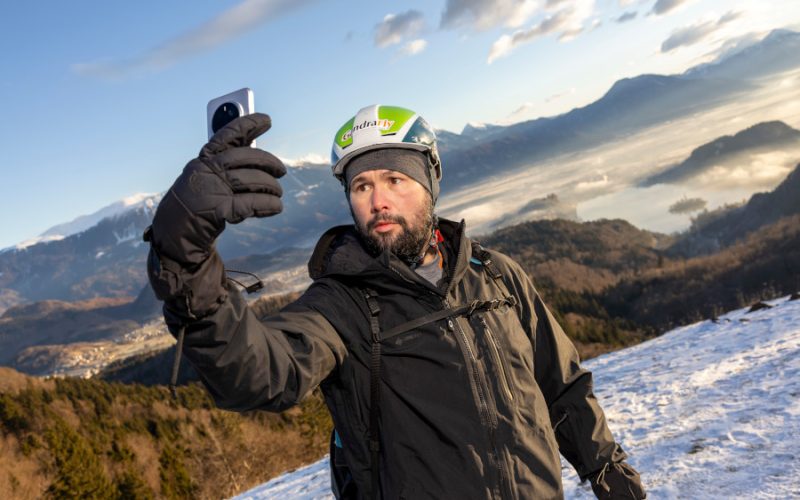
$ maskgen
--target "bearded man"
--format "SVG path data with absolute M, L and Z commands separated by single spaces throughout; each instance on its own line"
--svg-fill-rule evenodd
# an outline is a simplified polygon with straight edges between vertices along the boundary
M 523 269 L 507 256 L 483 248 L 465 235 L 465 225 L 434 216 L 442 170 L 433 129 L 418 114 L 405 108 L 374 105 L 362 109 L 335 133 L 332 155 L 333 175 L 342 182 L 355 224 L 331 228 L 320 238 L 308 265 L 313 282 L 299 299 L 271 318 L 257 318 L 227 276 L 213 242 L 228 223 L 281 212 L 279 179 L 286 169 L 274 155 L 247 146 L 270 127 L 269 116 L 256 114 L 239 118 L 217 133 L 188 165 L 161 202 L 145 238 L 152 243 L 147 267 L 151 284 L 164 305 L 164 318 L 219 407 L 228 409 L 281 411 L 294 406 L 319 385 L 336 427 L 331 446 L 332 490 L 338 498 L 562 499 L 560 451 L 600 498 L 645 498 L 638 473 L 625 462 L 626 455 L 613 438 L 593 392 L 591 373 L 581 368 L 577 352 L 540 297 Z

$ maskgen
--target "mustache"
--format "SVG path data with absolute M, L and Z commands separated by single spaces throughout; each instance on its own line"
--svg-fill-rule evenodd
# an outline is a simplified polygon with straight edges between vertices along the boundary
M 406 218 L 400 215 L 383 214 L 379 214 L 369 221 L 366 226 L 367 230 L 370 231 L 375 228 L 376 225 L 383 222 L 389 222 L 396 223 L 400 225 L 405 228 L 407 228 Z

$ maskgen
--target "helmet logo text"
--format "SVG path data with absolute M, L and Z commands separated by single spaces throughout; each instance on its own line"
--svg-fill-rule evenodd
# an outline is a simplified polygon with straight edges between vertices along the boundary
M 366 120 L 360 124 L 354 126 L 343 133 L 340 140 L 342 143 L 350 140 L 354 132 L 358 130 L 374 127 L 376 127 L 380 130 L 387 130 L 391 129 L 395 122 L 394 120 L 384 119 L 377 120 Z

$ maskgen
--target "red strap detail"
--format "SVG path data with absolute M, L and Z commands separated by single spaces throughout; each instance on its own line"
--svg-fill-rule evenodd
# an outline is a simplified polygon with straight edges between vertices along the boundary
M 436 241 L 437 243 L 441 243 L 445 241 L 439 229 L 436 229 L 435 232 Z

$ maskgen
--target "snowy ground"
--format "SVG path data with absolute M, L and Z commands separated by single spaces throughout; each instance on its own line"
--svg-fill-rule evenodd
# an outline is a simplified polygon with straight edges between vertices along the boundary
M 800 300 L 790 301 L 784 298 L 769 302 L 775 307 L 750 313 L 745 309 L 726 314 L 716 323 L 707 321 L 674 330 L 646 343 L 599 357 L 584 363 L 595 375 L 596 391 L 616 438 L 630 455 L 629 462 L 640 470 L 650 499 L 800 498 Z M 301 499 L 331 498 L 326 458 L 319 462 L 277 478 L 241 495 L 237 499 L 294 498 Z M 588 484 L 580 484 L 571 468 L 565 463 L 564 474 L 565 498 L 570 499 L 594 499 Z

